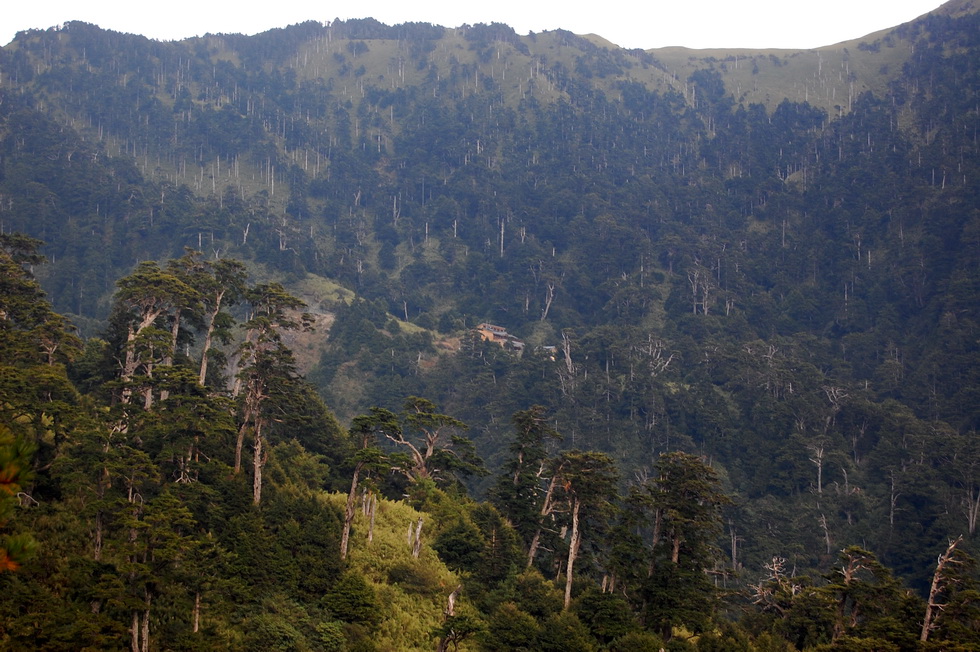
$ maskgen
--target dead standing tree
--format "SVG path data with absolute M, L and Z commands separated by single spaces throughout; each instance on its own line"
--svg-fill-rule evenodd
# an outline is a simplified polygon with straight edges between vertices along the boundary
M 943 612 L 946 604 L 939 602 L 941 596 L 950 586 L 956 582 L 955 574 L 951 572 L 952 568 L 963 563 L 963 560 L 956 557 L 956 546 L 962 542 L 962 535 L 955 540 L 950 542 L 946 550 L 938 557 L 936 569 L 932 580 L 919 641 L 926 642 L 931 632 L 936 628 L 939 615 Z

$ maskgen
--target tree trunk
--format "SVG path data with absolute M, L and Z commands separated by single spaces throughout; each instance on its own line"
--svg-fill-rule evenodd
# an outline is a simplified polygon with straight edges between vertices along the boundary
M 260 397 L 260 393 L 259 389 L 255 387 L 256 380 L 249 380 L 247 391 L 244 401 L 242 420 L 238 433 L 236 444 L 235 460 L 234 471 L 236 475 L 241 471 L 242 465 L 242 454 L 245 436 L 250 424 L 256 432 L 256 437 L 258 437 L 258 418 Z
M 131 326 L 127 333 L 127 340 L 123 365 L 120 378 L 123 383 L 120 399 L 121 404 L 127 404 L 131 401 L 132 389 L 128 384 L 133 376 L 138 365 L 135 349 L 135 344 L 136 332 Z M 135 649 L 134 652 L 139 652 Z
M 812 445 L 807 448 L 813 456 L 808 459 L 817 467 L 817 494 L 822 496 L 822 470 L 825 454 L 825 450 L 823 445 Z
M 819 522 L 823 531 L 824 535 L 826 550 L 826 554 L 831 554 L 832 542 L 830 537 L 829 530 L 826 517 L 822 512 L 820 516 Z
M 889 519 L 890 529 L 894 526 L 895 516 L 898 497 L 902 495 L 896 491 L 895 471 L 893 469 L 890 473 L 890 490 L 889 513 Z
M 347 556 L 351 526 L 354 519 L 355 511 L 355 499 L 360 472 L 363 467 L 363 462 L 358 462 L 355 466 L 350 490 L 347 499 L 344 512 L 344 522 L 343 526 L 340 550 L 340 559 L 345 560 Z
M 527 561 L 526 568 L 530 568 L 532 566 L 537 550 L 539 546 L 541 531 L 540 525 L 536 530 L 529 545 L 528 559 Z
M 976 533 L 978 518 L 980 515 L 980 488 L 975 488 L 971 486 L 967 493 L 967 497 L 964 501 L 966 509 L 966 513 L 968 522 L 968 532 L 971 537 Z
M 132 612 L 131 627 L 131 652 L 141 652 L 140 647 L 140 617 L 139 612 L 135 608 Z
M 142 630 L 141 652 L 149 652 L 150 647 L 149 645 L 150 623 L 150 604 L 151 598 L 148 592 L 145 599 L 146 603 L 146 608 L 143 614 L 141 631 Z
M 211 312 L 209 313 L 207 323 L 203 345 L 201 361 L 199 373 L 199 383 L 203 386 L 205 383 L 209 360 L 209 352 L 212 342 L 214 328 L 214 324 L 216 317 L 220 311 L 224 292 L 217 293 L 215 305 Z
M 213 330 L 214 312 L 212 314 L 206 329 L 199 371 L 199 384 L 204 386 L 205 384 L 209 360 L 209 348 L 210 350 L 213 334 Z
M 146 411 L 151 411 L 153 404 L 153 392 L 152 387 L 148 385 L 143 390 L 144 403 L 143 408 Z M 147 373 L 147 378 L 152 378 L 153 365 L 146 365 Z
M 423 522 L 422 517 L 419 517 L 414 533 L 414 538 L 412 548 L 412 556 L 417 559 L 419 556 L 421 548 L 421 534 Z
M 448 652 L 448 643 L 452 640 L 454 644 L 454 649 L 458 649 L 458 640 L 454 640 L 454 632 L 450 628 L 443 637 L 442 635 L 437 643 L 436 652 Z M 455 616 L 455 603 L 462 587 L 460 584 L 447 598 L 447 605 L 444 611 L 444 614 L 447 620 Z
M 127 333 L 127 339 L 124 362 L 120 377 L 124 384 L 120 400 L 124 404 L 128 404 L 132 396 L 132 388 L 128 385 L 140 364 L 136 354 L 136 346 L 135 339 L 161 315 L 163 310 L 153 310 L 143 314 L 139 325 L 135 327 L 130 326 Z
M 201 604 L 201 595 L 199 591 L 195 592 L 195 596 L 192 619 L 193 625 L 192 631 L 195 633 L 199 633 Z
M 181 309 L 176 309 L 173 319 L 173 323 L 171 329 L 171 340 L 169 349 L 162 360 L 162 364 L 166 366 L 172 366 L 174 357 L 176 354 L 179 332 Z M 160 393 L 160 400 L 165 402 L 169 397 L 169 391 L 164 389 Z
M 576 497 L 573 501 L 572 514 L 572 530 L 567 561 L 565 593 L 564 596 L 564 609 L 567 610 L 570 604 L 573 579 L 573 568 L 579 549 L 581 537 L 579 530 L 579 521 L 580 501 Z
M 545 299 L 545 304 L 540 321 L 546 321 L 552 304 L 554 299 L 555 283 L 550 282 L 546 284 L 547 291 Z
M 660 540 L 663 522 L 663 513 L 661 509 L 656 509 L 655 518 L 651 546 L 651 550 L 656 550 Z M 651 553 L 648 569 L 648 577 L 652 577 L 656 566 L 656 555 Z
M 234 464 L 234 474 L 238 474 L 241 470 L 242 464 L 242 454 L 245 436 L 248 426 L 248 422 L 246 421 L 242 423 L 239 429 L 237 437 Z
M 373 542 L 375 519 L 377 508 L 377 497 L 372 493 L 370 497 L 370 517 L 368 533 L 368 541 L 369 543 Z
M 253 467 L 254 471 L 253 480 L 253 503 L 258 506 L 261 500 L 262 484 L 263 480 L 262 475 L 262 471 L 265 461 L 265 454 L 263 448 L 263 436 L 261 430 L 261 423 L 257 423 L 255 430 L 255 438 L 253 452 Z
M 131 642 L 132 652 L 141 652 L 140 641 L 141 628 L 140 627 L 140 611 L 134 608 L 132 612 L 131 635 Z M 128 560 L 132 568 L 129 572 L 129 581 L 134 584 L 136 580 L 136 565 L 139 560 L 135 554 L 129 556 Z M 130 526 L 128 537 L 130 545 L 135 547 L 138 536 L 135 526 Z M 128 502 L 132 504 L 135 502 L 135 493 L 132 484 L 128 489 Z M 132 514 L 134 522 L 139 520 L 139 508 L 134 508 Z
M 100 510 L 95 513 L 95 528 L 93 546 L 93 559 L 97 562 L 101 561 L 101 556 L 103 544 L 103 512 Z
M 547 489 L 540 513 L 540 521 L 531 542 L 529 546 L 528 559 L 526 567 L 530 568 L 533 564 L 540 541 L 544 518 L 548 516 L 552 510 L 552 505 L 551 501 L 558 479 L 558 473 L 555 473 L 551 480 Z
M 945 552 L 939 556 L 932 581 L 919 641 L 926 642 L 930 633 L 935 627 L 935 619 L 942 611 L 945 605 L 938 603 L 938 599 L 946 581 L 944 572 L 950 563 L 956 563 L 952 558 L 955 548 L 962 540 L 962 535 L 955 540 L 951 542 Z

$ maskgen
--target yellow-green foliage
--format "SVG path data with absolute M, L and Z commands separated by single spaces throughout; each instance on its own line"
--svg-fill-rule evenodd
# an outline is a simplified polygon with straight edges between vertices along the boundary
M 373 541 L 367 542 L 369 519 L 359 510 L 354 521 L 348 557 L 350 569 L 361 573 L 375 591 L 383 619 L 370 636 L 377 649 L 388 651 L 432 650 L 435 646 L 434 630 L 442 624 L 448 596 L 461 584 L 459 578 L 447 569 L 430 545 L 436 533 L 430 515 L 422 513 L 403 503 L 379 500 L 375 520 Z M 420 517 L 423 521 L 421 550 L 418 558 L 414 560 L 409 542 L 409 527 L 415 527 Z M 346 495 L 326 494 L 324 499 L 343 510 Z
M 342 302 L 349 304 L 356 298 L 355 293 L 348 289 L 323 276 L 308 273 L 295 284 L 298 295 L 302 297 L 315 309 L 325 307 L 334 307 Z
M 881 95 L 901 72 L 903 65 L 913 52 L 910 41 L 888 29 L 859 39 L 807 50 L 779 49 L 692 49 L 680 47 L 659 48 L 649 51 L 679 80 L 686 80 L 694 71 L 707 68 L 719 72 L 728 91 L 738 104 L 763 103 L 771 111 L 785 99 L 795 102 L 805 102 L 826 110 L 831 117 L 851 110 L 851 104 L 862 92 L 871 91 Z M 690 98 L 686 85 L 682 90 Z

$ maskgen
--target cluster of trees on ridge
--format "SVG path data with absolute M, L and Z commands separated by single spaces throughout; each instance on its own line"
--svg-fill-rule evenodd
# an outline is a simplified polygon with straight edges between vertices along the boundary
M 487 473 L 459 419 L 440 413 L 431 401 L 409 396 L 398 413 L 379 407 L 355 418 L 346 432 L 296 371 L 282 334 L 305 324 L 304 304 L 275 284 L 250 284 L 240 262 L 189 253 L 166 264 L 144 263 L 119 282 L 105 339 L 78 340 L 69 322 L 52 310 L 26 268 L 40 263 L 35 239 L 4 234 L 0 240 L 4 282 L 0 296 L 3 514 L 0 642 L 12 649 L 352 649 L 623 650 L 692 649 L 971 649 L 980 619 L 974 563 L 956 539 L 940 557 L 926 601 L 903 587 L 871 552 L 855 546 L 844 549 L 822 578 L 794 572 L 777 556 L 738 591 L 734 537 L 730 559 L 718 547 L 731 499 L 705 458 L 678 451 L 660 454 L 651 474 L 623 484 L 616 464 L 607 453 L 555 448 L 561 437 L 539 405 L 515 412 L 506 458 L 485 502 L 468 497 L 462 478 Z M 232 316 L 236 304 L 246 308 L 240 324 Z

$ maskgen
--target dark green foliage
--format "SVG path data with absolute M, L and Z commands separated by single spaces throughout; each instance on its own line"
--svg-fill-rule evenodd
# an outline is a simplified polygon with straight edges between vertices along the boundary
M 323 595 L 321 602 L 324 609 L 336 619 L 347 623 L 371 626 L 378 622 L 379 616 L 377 598 L 372 588 L 361 575 L 353 571 L 347 571 L 341 575 L 328 592 Z
M 921 601 L 903 593 L 898 582 L 891 575 L 891 571 L 878 562 L 873 554 L 854 545 L 841 551 L 836 564 L 828 576 L 828 584 L 821 588 L 836 610 L 833 634 L 836 643 L 841 636 L 876 639 L 895 645 L 912 646 L 917 639 L 921 625 L 916 624 L 917 615 L 925 611 Z
M 523 572 L 515 578 L 511 596 L 514 603 L 525 612 L 530 614 L 541 621 L 559 612 L 562 607 L 562 598 L 560 592 L 553 582 L 546 580 L 538 571 L 531 569 Z
M 441 647 L 436 649 L 450 649 L 457 650 L 462 642 L 474 638 L 486 630 L 485 622 L 474 612 L 467 611 L 447 616 L 445 622 L 435 633 Z
M 490 616 L 486 632 L 480 637 L 481 647 L 489 652 L 498 650 L 507 652 L 528 651 L 536 649 L 536 644 L 540 628 L 535 619 L 512 603 L 507 602 L 500 605 Z
M 980 632 L 980 585 L 976 573 L 977 564 L 974 557 L 957 547 L 950 556 L 950 559 L 940 576 L 938 587 L 939 600 L 944 602 L 941 615 L 937 615 L 938 620 L 934 622 L 938 634 L 937 639 L 941 641 L 960 643 L 968 645 L 970 641 L 975 640 Z
M 554 615 L 545 620 L 538 636 L 536 649 L 549 652 L 594 652 L 597 647 L 587 627 L 582 624 L 573 612 L 563 612 Z
M 383 422 L 372 426 L 391 452 L 388 458 L 391 468 L 423 492 L 427 483 L 450 487 L 458 485 L 463 476 L 487 474 L 482 461 L 476 454 L 472 441 L 459 433 L 468 427 L 463 422 L 446 414 L 439 413 L 434 403 L 427 399 L 411 395 L 404 400 L 403 409 L 397 416 L 386 410 L 374 409 L 375 420 L 381 418 Z
M 439 578 L 432 574 L 429 568 L 418 563 L 412 562 L 404 562 L 392 566 L 389 570 L 387 578 L 388 582 L 397 586 L 406 592 L 429 596 L 437 594 L 441 590 Z
M 509 448 L 509 456 L 504 465 L 499 479 L 492 492 L 492 499 L 504 515 L 516 525 L 527 546 L 539 526 L 542 495 L 542 489 L 539 477 L 542 466 L 548 458 L 547 447 L 550 440 L 560 440 L 560 434 L 548 425 L 544 407 L 533 405 L 530 409 L 516 412 L 512 417 L 515 433 L 514 441 Z
M 756 649 L 747 633 L 731 623 L 726 622 L 721 625 L 719 632 L 706 632 L 699 636 L 697 643 L 697 651 L 702 652 L 752 652 Z
M 630 632 L 638 630 L 638 626 L 635 620 L 628 601 L 619 595 L 608 593 L 601 593 L 593 590 L 576 599 L 573 606 L 573 611 L 587 628 L 592 636 L 601 643 L 605 645 L 611 644 L 615 640 L 620 640 Z
M 663 641 L 657 636 L 648 632 L 636 631 L 638 632 L 631 632 L 612 642 L 609 647 L 610 652 L 660 652 L 664 647 Z
M 486 649 L 541 649 L 565 636 L 571 645 L 646 648 L 656 636 L 620 631 L 607 606 L 618 599 L 678 650 L 673 625 L 702 633 L 699 647 L 745 647 L 742 633 L 717 626 L 723 609 L 737 613 L 739 588 L 758 600 L 746 624 L 758 649 L 827 645 L 829 649 L 914 649 L 923 606 L 903 588 L 926 595 L 937 550 L 959 534 L 975 553 L 978 494 L 980 224 L 976 94 L 978 13 L 957 7 L 926 16 L 861 47 L 823 49 L 816 78 L 801 74 L 781 98 L 778 79 L 813 53 L 659 61 L 660 54 L 606 48 L 563 31 L 523 36 L 498 23 L 450 30 L 427 24 L 388 26 L 371 19 L 301 24 L 251 37 L 225 35 L 165 44 L 80 23 L 24 33 L 0 52 L 5 90 L 0 98 L 0 410 L 4 466 L 31 472 L 8 473 L 4 535 L 36 534 L 38 554 L 3 581 L 0 645 L 113 649 L 148 612 L 152 643 L 190 649 L 279 646 L 303 648 L 369 648 L 373 623 L 342 621 L 317 602 L 344 572 L 336 550 L 353 515 L 324 508 L 314 496 L 322 489 L 383 491 L 428 509 L 438 554 L 463 573 L 464 595 L 484 609 Z M 577 488 L 550 463 L 552 442 L 612 460 L 629 485 L 584 509 L 580 540 L 569 540 Z M 311 311 L 335 314 L 309 385 L 278 334 L 301 323 L 287 287 L 306 287 Z M 977 634 L 973 569 L 947 599 L 929 646 L 967 649 Z M 330 410 L 346 422 L 377 407 L 394 417 L 391 447 L 351 446 Z M 572 558 L 575 596 L 600 602 L 574 619 L 552 603 Z M 405 563 L 390 578 L 418 597 L 442 595 L 431 579 Z M 484 321 L 499 323 L 525 344 L 522 351 L 483 341 L 469 329 Z M 860 542 L 862 573 L 845 581 L 833 555 Z M 748 60 L 768 105 L 754 104 L 740 69 Z M 247 260 L 264 283 L 250 289 L 233 255 Z M 537 576 L 518 575 L 538 534 Z M 312 271 L 358 294 L 324 292 Z M 89 339 L 83 348 L 56 310 L 71 317 Z M 785 560 L 783 576 L 758 578 L 776 557 Z M 863 70 L 883 57 L 890 62 L 874 79 Z M 496 506 L 467 503 L 464 485 Z M 541 514 L 552 477 L 555 503 Z M 482 458 L 499 474 L 482 481 Z
M 696 652 L 697 646 L 690 640 L 683 638 L 673 638 L 665 644 L 664 649 L 668 652 Z
M 815 646 L 830 641 L 832 636 L 833 620 L 833 610 L 825 595 L 812 590 L 806 590 L 793 600 L 792 609 L 776 624 L 777 632 L 793 644 L 799 649 Z
M 289 564 L 284 569 L 279 583 L 291 586 L 286 580 L 295 579 L 295 593 L 303 599 L 310 601 L 321 595 L 333 586 L 342 569 L 341 563 L 335 552 L 339 546 L 339 514 L 312 498 L 302 499 L 271 501 L 266 514 L 276 545 L 287 557 Z
M 258 646 L 303 646 L 317 637 L 308 608 L 334 584 L 342 569 L 337 554 L 340 517 L 311 496 L 326 483 L 330 467 L 296 443 L 277 446 L 272 495 L 262 513 L 250 506 L 241 477 L 232 477 L 236 423 L 234 402 L 199 383 L 203 371 L 188 348 L 178 351 L 195 327 L 202 328 L 200 293 L 189 285 L 191 254 L 165 267 L 148 262 L 120 281 L 110 336 L 89 349 L 85 367 L 73 376 L 85 378 L 92 393 L 82 398 L 72 386 L 62 363 L 77 350 L 75 338 L 62 330 L 66 323 L 55 315 L 26 276 L 10 274 L 0 296 L 6 330 L 0 336 L 4 347 L 30 356 L 10 355 L 0 376 L 14 381 L 23 369 L 30 370 L 44 396 L 32 395 L 26 383 L 4 385 L 0 405 L 19 414 L 9 422 L 29 438 L 14 439 L 6 424 L 2 428 L 3 482 L 27 510 L 15 536 L 5 540 L 4 566 L 13 569 L 28 548 L 27 529 L 36 532 L 40 555 L 20 567 L 3 600 L 3 612 L 16 615 L 2 633 L 5 644 L 20 645 L 29 626 L 33 643 L 49 649 L 117 649 L 127 637 L 143 646 L 164 639 L 183 649 L 214 649 L 236 639 Z M 327 441 L 339 442 L 343 436 L 329 412 L 310 393 L 291 392 L 292 428 L 301 435 L 304 414 L 315 414 L 314 430 Z M 28 261 L 30 241 L 4 238 L 3 262 Z M 16 455 L 6 455 L 16 442 L 31 443 L 44 455 L 32 481 L 22 445 Z M 276 341 L 278 334 L 267 329 L 251 342 Z M 267 310 L 253 317 L 271 325 L 274 319 Z M 115 361 L 100 370 L 99 355 Z M 106 393 L 96 385 L 99 378 L 108 378 Z M 276 328 L 290 318 L 275 316 Z M 29 344 L 32 330 L 41 336 Z M 39 383 L 41 369 L 49 380 Z M 22 308 L 35 317 L 21 317 Z
M 315 625 L 317 642 L 325 652 L 344 652 L 347 647 L 342 625 L 337 622 L 320 622 Z
M 493 506 L 487 503 L 482 503 L 473 507 L 470 517 L 482 536 L 483 544 L 478 562 L 474 570 L 474 580 L 482 590 L 487 590 L 501 583 L 519 569 L 525 563 L 516 529 L 503 518 Z
M 485 543 L 479 529 L 466 521 L 460 520 L 454 525 L 444 530 L 438 535 L 433 547 L 439 554 L 440 559 L 450 568 L 454 570 L 464 570 L 472 572 L 476 568 L 481 556 Z
M 719 593 L 707 573 L 715 568 L 720 552 L 714 547 L 721 525 L 721 508 L 731 500 L 721 492 L 716 472 L 700 458 L 681 452 L 661 454 L 656 467 L 657 477 L 649 479 L 630 493 L 612 553 L 613 567 L 626 593 L 641 610 L 643 624 L 670 641 L 672 628 L 682 626 L 693 632 L 703 632 L 711 626 Z
M 684 626 L 696 631 L 704 631 L 712 623 L 714 586 L 701 570 L 691 570 L 671 564 L 666 564 L 657 568 L 652 575 L 643 585 L 642 593 L 646 607 L 642 617 L 645 624 L 661 634 L 664 639 L 669 639 L 672 626 Z
M 41 263 L 43 259 L 38 253 L 41 242 L 16 234 L 0 234 L 0 382 L 0 574 L 14 571 L 33 554 L 37 544 L 28 532 L 18 531 L 11 522 L 18 505 L 39 503 L 29 496 L 39 488 L 42 499 L 53 487 L 38 479 L 35 470 L 51 463 L 73 422 L 78 396 L 67 377 L 64 363 L 77 353 L 79 343 L 67 321 L 52 310 L 28 266 Z
M 902 648 L 898 645 L 882 639 L 862 638 L 846 636 L 839 639 L 832 644 L 818 646 L 813 649 L 819 652 L 899 652 Z

